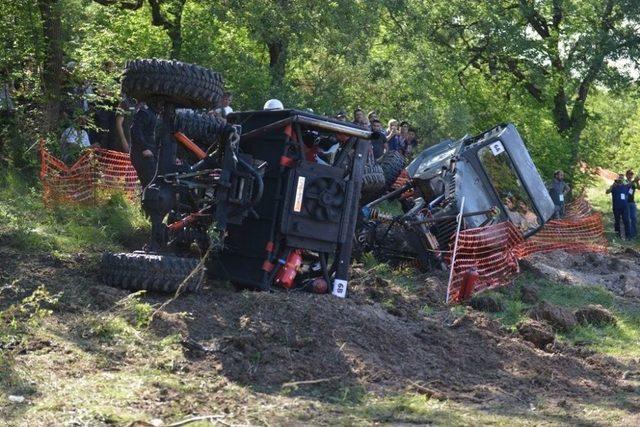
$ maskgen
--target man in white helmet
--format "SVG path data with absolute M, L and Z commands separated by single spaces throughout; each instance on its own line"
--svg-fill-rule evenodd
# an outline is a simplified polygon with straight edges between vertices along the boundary
M 280 110 L 284 109 L 282 102 L 277 99 L 269 99 L 264 105 L 263 109 L 266 110 Z

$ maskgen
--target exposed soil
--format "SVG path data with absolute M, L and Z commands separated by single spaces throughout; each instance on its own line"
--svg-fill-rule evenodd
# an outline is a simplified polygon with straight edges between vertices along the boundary
M 575 315 L 578 322 L 582 324 L 588 324 L 592 325 L 599 326 L 610 324 L 616 324 L 616 319 L 610 311 L 599 305 L 589 305 L 576 311 Z
M 576 317 L 571 310 L 543 301 L 530 310 L 529 315 L 532 319 L 546 322 L 555 330 L 563 332 L 571 329 L 577 325 Z
M 441 398 L 484 405 L 503 404 L 525 406 L 542 396 L 552 400 L 590 401 L 615 392 L 624 371 L 637 368 L 616 360 L 559 344 L 542 351 L 516 333 L 510 333 L 486 315 L 469 309 L 460 317 L 454 316 L 449 309 L 439 305 L 430 315 L 423 312 L 427 294 L 443 292 L 446 277 L 424 277 L 413 292 L 393 285 L 384 279 L 359 272 L 354 280 L 350 298 L 346 300 L 295 292 L 255 293 L 236 293 L 211 287 L 199 295 L 179 299 L 168 307 L 167 312 L 191 312 L 191 321 L 176 320 L 172 326 L 209 349 L 208 354 L 195 353 L 192 359 L 197 369 L 218 369 L 231 380 L 267 392 L 277 390 L 287 382 L 332 379 L 322 384 L 327 393 L 349 386 L 361 386 L 370 391 L 399 391 L 416 385 Z M 168 328 L 165 316 L 162 328 Z
M 527 409 L 537 401 L 583 403 L 614 405 L 608 398 L 619 392 L 626 373 L 640 370 L 639 361 L 622 361 L 558 343 L 546 337 L 541 340 L 525 339 L 516 332 L 509 332 L 485 314 L 468 308 L 464 314 L 456 314 L 443 305 L 446 275 L 417 276 L 414 290 L 410 291 L 356 267 L 348 299 L 297 292 L 236 292 L 230 287 L 209 283 L 200 293 L 179 297 L 156 316 L 150 328 L 160 337 L 178 332 L 184 337 L 189 375 L 196 376 L 215 370 L 230 382 L 250 387 L 257 393 L 271 395 L 281 393 L 288 382 L 321 380 L 312 387 L 294 387 L 292 395 L 324 400 L 348 387 L 381 394 L 413 390 L 438 399 L 449 399 L 483 408 L 506 407 Z M 61 324 L 72 313 L 84 310 L 106 310 L 128 293 L 99 284 L 95 270 L 84 268 L 83 257 L 63 263 L 51 257 L 26 257 L 6 248 L 0 248 L 0 274 L 3 278 L 24 277 L 21 286 L 4 287 L 0 293 L 0 309 L 36 283 L 44 283 L 53 293 L 62 291 L 67 295 L 55 314 Z M 563 255 L 565 264 L 574 266 L 577 274 L 597 262 L 606 266 L 619 261 L 620 274 L 632 271 L 631 265 L 604 255 Z M 640 397 L 632 393 L 625 403 L 640 412 Z M 539 257 L 542 271 L 560 254 Z M 149 295 L 148 301 L 154 304 L 165 301 L 167 296 Z
M 531 255 L 522 264 L 536 273 L 553 280 L 570 284 L 601 285 L 608 289 L 616 295 L 628 298 L 640 298 L 640 254 L 632 250 L 609 254 L 595 253 L 572 254 L 562 251 L 556 251 Z
M 517 327 L 519 333 L 525 340 L 530 342 L 540 349 L 544 349 L 555 341 L 555 336 L 551 327 L 550 326 L 535 320 L 528 319 L 519 323 Z

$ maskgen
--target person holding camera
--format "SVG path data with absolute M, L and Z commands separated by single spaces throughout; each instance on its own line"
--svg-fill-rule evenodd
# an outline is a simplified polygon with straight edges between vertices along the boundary
M 393 151 L 400 151 L 401 147 L 400 131 L 398 121 L 394 119 L 390 119 L 388 123 L 388 127 L 386 133 L 386 139 L 388 150 Z
M 612 205 L 614 217 L 614 228 L 617 235 L 622 238 L 620 226 L 620 219 L 623 223 L 625 232 L 624 236 L 627 240 L 631 240 L 631 233 L 629 217 L 629 193 L 631 189 L 630 184 L 625 181 L 624 175 L 619 174 L 612 185 L 606 190 L 606 194 L 612 194 Z

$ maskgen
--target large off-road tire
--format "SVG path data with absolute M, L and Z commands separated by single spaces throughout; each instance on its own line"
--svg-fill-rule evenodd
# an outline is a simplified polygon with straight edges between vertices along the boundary
M 184 134 L 192 140 L 202 146 L 208 147 L 215 142 L 220 135 L 225 130 L 225 125 L 209 115 L 195 112 L 190 110 L 176 110 L 174 122 L 175 130 Z
M 106 285 L 132 290 L 146 290 L 169 293 L 175 292 L 196 267 L 199 261 L 194 258 L 184 258 L 167 255 L 159 255 L 143 253 L 104 253 L 101 262 L 101 277 Z M 202 272 L 196 274 L 182 287 L 182 291 L 196 291 L 202 279 Z
M 385 178 L 384 173 L 380 165 L 371 163 L 369 164 L 365 164 L 362 182 L 361 199 L 361 204 L 364 204 L 374 200 L 382 195 L 385 189 Z
M 378 163 L 382 168 L 385 178 L 385 188 L 389 189 L 400 175 L 405 166 L 406 160 L 404 156 L 399 152 L 394 150 L 392 151 L 388 151 L 379 159 Z
M 157 99 L 162 99 L 179 107 L 192 108 L 211 108 L 217 105 L 223 93 L 223 80 L 220 74 L 206 68 L 173 60 L 149 59 L 140 59 L 127 62 L 122 81 L 122 90 L 129 96 L 139 101 L 147 101 Z
M 405 226 L 399 223 L 382 223 L 377 225 L 374 231 L 373 253 L 376 260 L 382 263 L 387 263 L 394 267 L 404 262 L 410 261 L 414 261 L 416 266 L 423 271 L 427 271 L 431 269 L 432 259 L 431 254 L 426 251 L 421 241 L 419 231 Z

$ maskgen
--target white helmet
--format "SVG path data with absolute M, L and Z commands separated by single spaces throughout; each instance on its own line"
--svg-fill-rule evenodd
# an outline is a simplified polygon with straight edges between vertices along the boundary
M 263 109 L 266 110 L 280 110 L 284 109 L 282 102 L 277 99 L 269 99 L 264 105 Z

